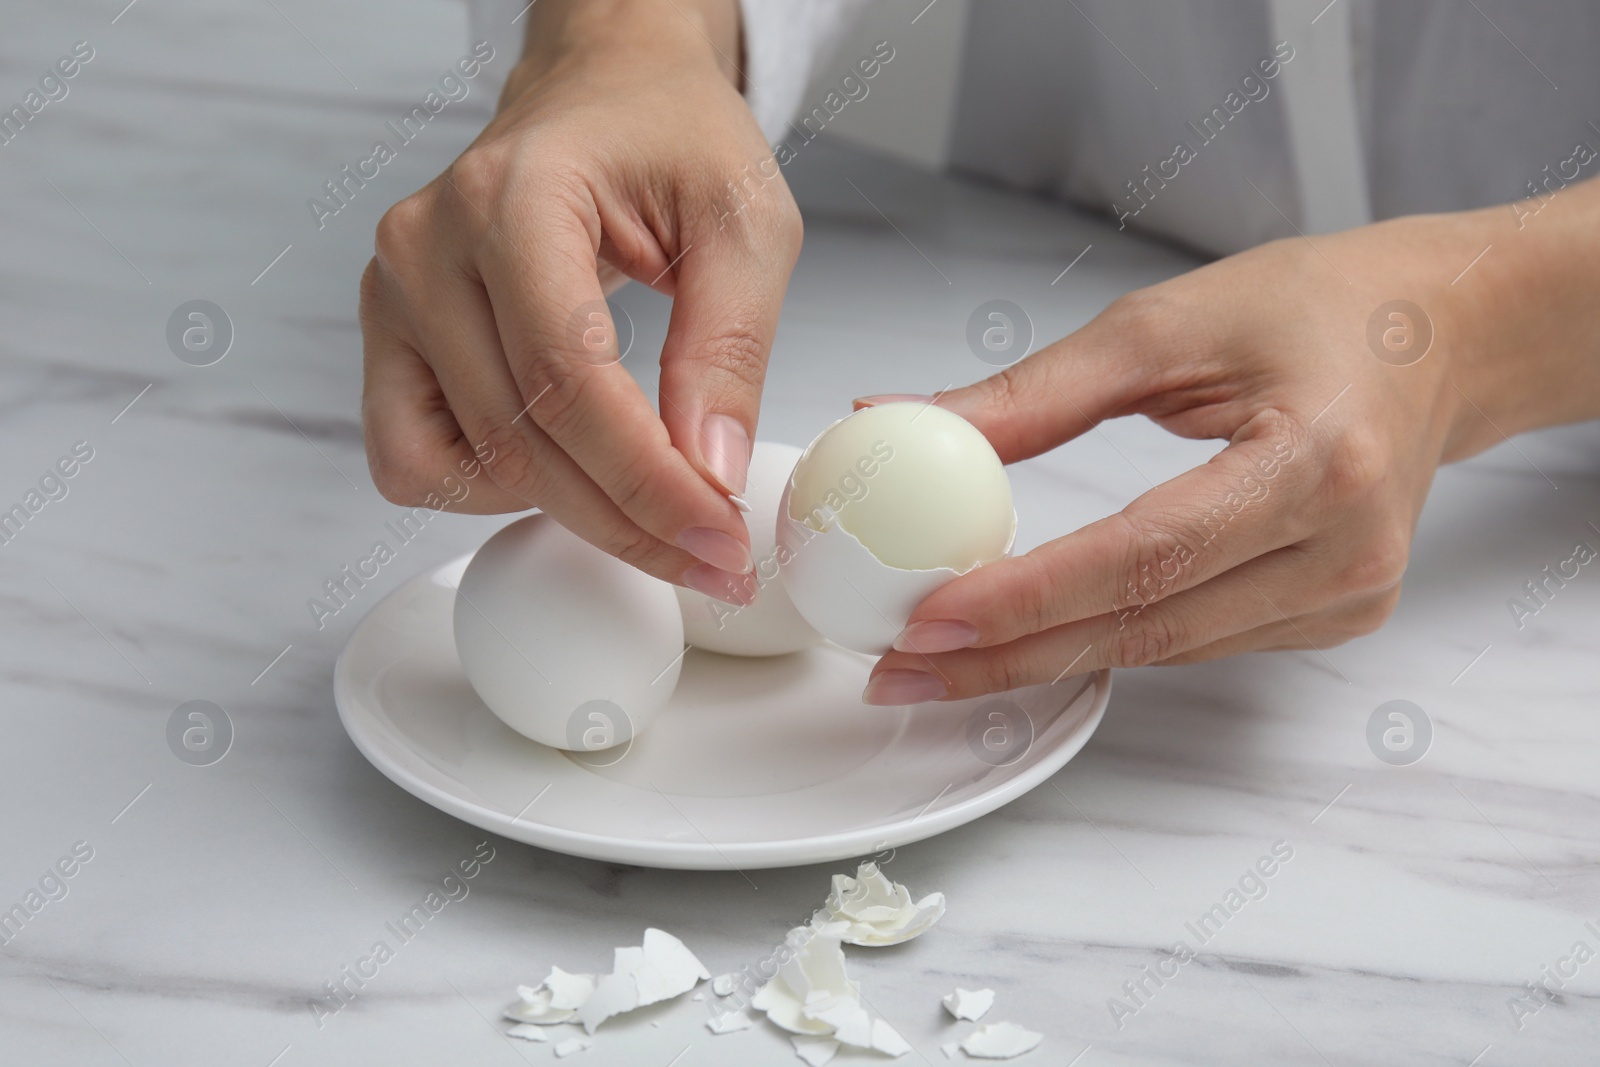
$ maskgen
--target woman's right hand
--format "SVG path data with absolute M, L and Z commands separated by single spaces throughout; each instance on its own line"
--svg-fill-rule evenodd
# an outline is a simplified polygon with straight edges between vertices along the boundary
M 371 475 L 385 498 L 415 507 L 481 459 L 487 479 L 474 483 L 455 510 L 494 514 L 538 506 L 583 538 L 651 574 L 737 603 L 748 598 L 749 538 L 741 514 L 727 495 L 742 493 L 767 359 L 784 291 L 802 239 L 799 212 L 740 91 L 737 0 L 543 0 L 529 9 L 528 47 L 507 83 L 496 118 L 446 172 L 383 216 L 360 294 L 365 354 L 363 416 Z M 632 277 L 674 298 L 661 361 L 659 416 L 622 365 L 604 296 Z

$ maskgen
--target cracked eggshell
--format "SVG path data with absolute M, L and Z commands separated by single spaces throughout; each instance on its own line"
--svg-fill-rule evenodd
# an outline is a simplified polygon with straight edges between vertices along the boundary
M 784 1030 L 802 1034 L 832 1034 L 834 1027 L 814 1015 L 836 999 L 853 1000 L 859 996 L 859 986 L 847 979 L 840 938 L 842 923 L 829 928 L 795 927 L 786 934 L 784 949 L 786 957 L 773 977 L 752 998 L 751 1005 L 766 1012 L 770 1020 Z
M 518 985 L 519 1002 L 504 1012 L 507 1018 L 524 1024 L 551 1025 L 574 1020 L 577 1010 L 593 993 L 595 985 L 594 975 L 564 973 L 559 967 L 552 967 L 551 972 L 538 987 Z
M 938 588 L 961 575 L 949 568 L 909 571 L 892 568 L 878 560 L 855 537 L 835 523 L 820 534 L 787 517 L 787 490 L 777 540 L 788 556 L 779 573 L 793 603 L 812 626 L 843 647 L 874 656 L 885 655 L 919 603 Z
M 960 1043 L 960 1048 L 971 1057 L 989 1059 L 1010 1059 L 1030 1051 L 1041 1043 L 1043 1035 L 1008 1021 L 981 1025 Z
M 706 1025 L 711 1032 L 716 1035 L 723 1035 L 747 1029 L 753 1026 L 754 1021 L 743 1009 L 735 1012 L 729 1012 L 713 1016 L 707 1020 Z
M 615 948 L 612 972 L 597 979 L 593 993 L 576 1009 L 576 1017 L 590 1035 L 607 1018 L 687 992 L 710 975 L 698 958 L 675 936 L 655 928 L 647 928 L 641 946 Z
M 1015 540 L 1016 518 L 1008 490 L 988 502 L 1007 509 L 1010 524 L 1002 550 L 961 569 L 950 567 L 915 568 L 895 567 L 882 559 L 839 520 L 840 510 L 825 515 L 821 531 L 792 516 L 791 506 L 803 468 L 829 433 L 851 419 L 907 408 L 927 412 L 928 418 L 954 432 L 948 435 L 998 469 L 1001 481 L 1006 477 L 997 457 L 982 434 L 955 414 L 923 404 L 895 403 L 866 409 L 832 424 L 805 450 L 791 475 L 779 506 L 776 536 L 781 581 L 795 607 L 811 626 L 835 643 L 876 657 L 887 653 L 919 603 L 938 588 L 977 566 L 1009 555 Z M 918 493 L 897 489 L 896 500 L 915 503 L 921 515 L 914 523 L 937 522 L 939 514 L 957 514 L 965 502 L 948 498 L 948 489 L 924 469 Z M 889 442 L 888 459 L 864 450 L 859 462 L 888 471 L 910 446 Z M 862 469 L 856 485 L 866 485 L 860 500 L 872 500 L 873 479 L 885 476 Z M 876 514 L 872 525 L 878 537 L 894 526 Z M 893 438 L 897 428 L 891 425 L 884 430 Z M 840 509 L 853 506 L 847 497 Z M 927 456 L 918 458 L 925 469 Z
M 843 923 L 842 941 L 859 946 L 884 946 L 902 943 L 921 935 L 941 918 L 946 910 L 943 893 L 932 893 L 914 903 L 908 888 L 885 877 L 874 862 L 868 861 L 859 866 L 855 877 L 839 874 L 833 875 L 831 891 L 823 909 L 815 913 L 813 923 Z
M 976 1021 L 989 1011 L 994 1002 L 995 994 L 992 989 L 967 990 L 959 987 L 942 999 L 943 1006 L 956 1019 L 961 1020 Z
M 558 1058 L 563 1058 L 574 1053 L 586 1050 L 592 1046 L 592 1041 L 582 1037 L 573 1037 L 554 1045 L 554 1055 Z
M 549 1033 L 542 1026 L 526 1023 L 518 1023 L 507 1030 L 507 1036 L 531 1042 L 549 1042 Z
M 806 1035 L 795 1035 L 790 1038 L 797 1056 L 811 1067 L 824 1067 L 834 1058 L 840 1047 L 840 1042 L 827 1037 Z
M 670 699 L 680 671 L 684 629 L 673 587 L 634 568 L 577 537 L 547 515 L 537 513 L 512 522 L 491 536 L 469 562 L 458 586 L 453 622 L 457 651 L 468 680 L 488 708 L 512 729 L 538 742 L 561 749 L 593 751 L 629 742 Z
M 723 654 L 743 656 L 770 656 L 790 653 L 819 643 L 823 638 L 796 609 L 779 577 L 776 531 L 785 486 L 803 451 L 795 446 L 758 440 L 752 449 L 744 498 L 749 509 L 746 515 L 755 569 L 751 577 L 758 589 L 755 603 L 740 608 L 686 588 L 674 587 L 682 613 L 685 637 L 695 647 Z
M 872 1017 L 861 999 L 859 983 L 847 977 L 841 939 L 846 923 L 840 922 L 793 928 L 785 938 L 785 949 L 789 954 L 774 977 L 752 999 L 751 1005 L 766 1012 L 770 1022 L 795 1034 L 828 1039 L 858 1048 L 873 1049 L 896 1058 L 911 1050 L 901 1035 L 883 1019 Z

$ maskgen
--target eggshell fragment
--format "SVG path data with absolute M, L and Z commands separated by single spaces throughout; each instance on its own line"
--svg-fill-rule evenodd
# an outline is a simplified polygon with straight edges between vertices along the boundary
M 945 901 L 942 893 L 932 893 L 913 904 L 908 888 L 888 879 L 872 861 L 861 863 L 854 878 L 847 875 L 834 875 L 832 888 L 824 907 L 815 914 L 814 922 L 845 922 L 842 941 L 861 946 L 884 946 L 902 943 L 922 934 L 944 915 Z
M 955 991 L 945 996 L 942 1002 L 947 1011 L 955 1018 L 960 1020 L 977 1021 L 992 1007 L 995 997 L 994 990 L 985 988 L 976 991 L 966 990 L 958 987 Z
M 629 743 L 670 698 L 682 665 L 683 625 L 673 587 L 636 569 L 582 540 L 545 514 L 534 514 L 510 523 L 487 540 L 467 566 L 458 586 L 453 622 L 457 651 L 468 680 L 488 708 L 511 728 L 535 741 L 562 749 L 592 751 Z
M 598 978 L 592 995 L 577 1008 L 577 1019 L 591 1035 L 606 1018 L 687 992 L 710 975 L 698 958 L 676 937 L 658 929 L 650 928 L 645 931 L 642 947 L 617 947 L 612 972 Z
M 912 1047 L 895 1028 L 882 1018 L 875 1018 L 872 1024 L 871 1047 L 878 1052 L 897 1058 L 910 1052 Z
M 816 1013 L 838 999 L 856 1000 L 859 996 L 859 987 L 846 977 L 839 928 L 795 927 L 787 933 L 783 950 L 787 956 L 776 975 L 752 997 L 752 1005 L 767 1012 L 769 1019 L 781 1028 L 795 1033 L 831 1034 L 836 1027 L 816 1017 Z
M 840 1042 L 830 1038 L 804 1035 L 795 1035 L 790 1038 L 798 1057 L 811 1067 L 823 1067 L 833 1059 L 840 1047 Z
M 575 1016 L 575 1011 L 593 992 L 595 981 L 593 976 L 563 972 L 559 967 L 553 967 L 550 973 L 539 986 L 518 985 L 519 1002 L 504 1012 L 506 1017 L 520 1023 L 550 1025 L 571 1021 Z
M 586 1050 L 592 1046 L 592 1040 L 575 1036 L 559 1043 L 554 1046 L 554 1055 L 558 1058 L 563 1058 L 574 1053 Z
M 722 1035 L 750 1028 L 753 1024 L 753 1020 L 744 1010 L 733 1012 L 724 1012 L 713 1016 L 707 1020 L 707 1026 L 713 1034 Z
M 695 647 L 728 655 L 764 656 L 785 654 L 820 643 L 823 637 L 811 627 L 793 605 L 779 575 L 776 529 L 785 487 L 801 453 L 799 447 L 760 440 L 753 446 L 747 480 L 745 507 L 755 569 L 747 579 L 756 588 L 756 600 L 746 607 L 728 604 L 687 588 L 674 587 L 681 608 L 686 640 Z
M 919 603 L 938 588 L 961 575 L 948 567 L 929 570 L 900 570 L 884 564 L 837 522 L 819 533 L 787 516 L 787 492 L 776 535 L 780 549 L 780 577 L 792 603 L 809 624 L 829 639 L 849 649 L 875 656 L 885 655 Z
M 551 971 L 544 981 L 544 987 L 550 993 L 550 1006 L 555 1009 L 575 1009 L 583 1004 L 593 992 L 596 979 L 591 975 L 566 973 L 558 967 L 552 967 Z
M 848 924 L 841 921 L 791 929 L 786 936 L 784 950 L 786 957 L 774 978 L 764 985 L 751 1000 L 753 1006 L 767 1012 L 769 1020 L 784 1029 L 797 1034 L 828 1037 L 843 1044 L 880 1051 L 896 1057 L 911 1049 L 900 1034 L 882 1019 L 873 1019 L 861 1001 L 859 984 L 846 975 L 841 938 Z
M 968 1055 L 976 1058 L 1007 1059 L 1022 1055 L 1038 1046 L 1042 1040 L 1043 1035 L 1026 1029 L 1012 1022 L 1001 1022 L 981 1025 L 959 1045 Z
M 507 1036 L 531 1042 L 549 1042 L 549 1032 L 541 1026 L 527 1023 L 519 1023 L 507 1030 Z

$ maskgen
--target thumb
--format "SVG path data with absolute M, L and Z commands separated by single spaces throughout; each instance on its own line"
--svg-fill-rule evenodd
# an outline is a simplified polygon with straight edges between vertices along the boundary
M 711 484 L 727 494 L 743 494 L 767 364 L 785 290 L 800 246 L 799 214 L 788 202 L 788 211 L 711 231 L 680 257 L 673 282 L 674 301 L 661 359 L 660 412 L 674 445 Z

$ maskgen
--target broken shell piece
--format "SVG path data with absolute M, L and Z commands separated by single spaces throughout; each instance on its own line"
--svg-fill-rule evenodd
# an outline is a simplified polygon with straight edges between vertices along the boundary
M 942 1002 L 947 1011 L 956 1019 L 961 1020 L 977 1021 L 992 1007 L 995 997 L 994 990 L 985 988 L 975 991 L 959 988 L 942 998 Z
M 753 1024 L 753 1020 L 744 1010 L 733 1012 L 724 1012 L 714 1015 L 706 1021 L 708 1028 L 713 1034 L 722 1035 L 750 1028 Z
M 576 1016 L 590 1035 L 600 1023 L 614 1015 L 679 995 L 690 990 L 700 981 L 711 977 L 705 967 L 679 939 L 659 929 L 650 928 L 645 931 L 642 945 L 638 947 L 620 947 L 615 950 L 613 972 L 597 979 L 593 993 L 577 1008 Z
M 941 1045 L 941 1050 L 947 1058 L 955 1058 L 957 1052 L 960 1051 L 960 1044 L 955 1042 L 952 1042 Z
M 719 975 L 712 979 L 711 987 L 715 996 L 724 997 L 731 995 L 736 987 L 736 979 L 732 973 Z
M 838 1041 L 827 1037 L 800 1035 L 790 1037 L 795 1047 L 796 1055 L 811 1067 L 823 1067 L 833 1059 L 841 1045 Z
M 574 1053 L 587 1050 L 592 1044 L 592 1040 L 579 1036 L 575 1036 L 559 1043 L 554 1046 L 554 1055 L 558 1058 L 563 1058 Z
M 752 997 L 752 1005 L 766 1012 L 771 1022 L 792 1033 L 811 1034 L 831 1034 L 835 1026 L 816 1017 L 815 1012 L 826 1008 L 833 999 L 858 1000 L 860 988 L 846 978 L 840 936 L 842 927 L 795 927 L 786 934 L 783 952 L 787 956 L 776 975 Z
M 752 998 L 752 1005 L 767 1012 L 768 1018 L 777 1025 L 796 1034 L 831 1038 L 836 1042 L 900 1057 L 911 1048 L 886 1020 L 872 1018 L 861 1002 L 859 984 L 846 977 L 841 938 L 849 924 L 844 922 L 825 922 L 820 925 L 793 928 L 786 936 L 784 950 L 787 957 L 774 977 Z
M 1043 1035 L 1026 1029 L 1010 1021 L 981 1025 L 963 1040 L 960 1046 L 968 1055 L 976 1058 L 1007 1059 L 1022 1055 L 1039 1045 Z
M 900 1057 L 911 1051 L 911 1045 L 884 1019 L 878 1018 L 873 1021 L 871 1040 L 872 1049 L 892 1057 Z
M 841 940 L 851 944 L 865 946 L 885 946 L 901 943 L 922 934 L 943 916 L 945 908 L 943 893 L 933 893 L 914 903 L 907 887 L 887 879 L 872 861 L 861 864 L 854 879 L 847 875 L 834 875 L 832 888 L 824 908 L 816 913 L 812 923 L 843 922 L 847 926 Z
M 550 992 L 550 1006 L 555 1009 L 575 1009 L 583 1004 L 593 992 L 595 985 L 595 976 L 583 974 L 570 974 L 557 967 L 552 967 L 551 971 L 544 981 L 544 988 Z
M 845 997 L 830 997 L 824 999 L 814 1007 L 809 1007 L 805 1010 L 817 1019 L 830 1025 L 833 1029 L 833 1036 L 843 1043 L 856 1047 L 870 1047 L 872 1043 L 873 1020 L 858 1000 Z
M 551 1025 L 574 1020 L 576 1008 L 587 1000 L 595 988 L 595 978 L 590 975 L 566 973 L 558 967 L 552 967 L 550 974 L 536 987 L 521 985 L 517 987 L 519 1002 L 504 1011 L 505 1017 L 519 1023 Z
M 519 1023 L 507 1030 L 507 1036 L 533 1042 L 549 1042 L 549 1032 L 541 1026 L 527 1023 Z

